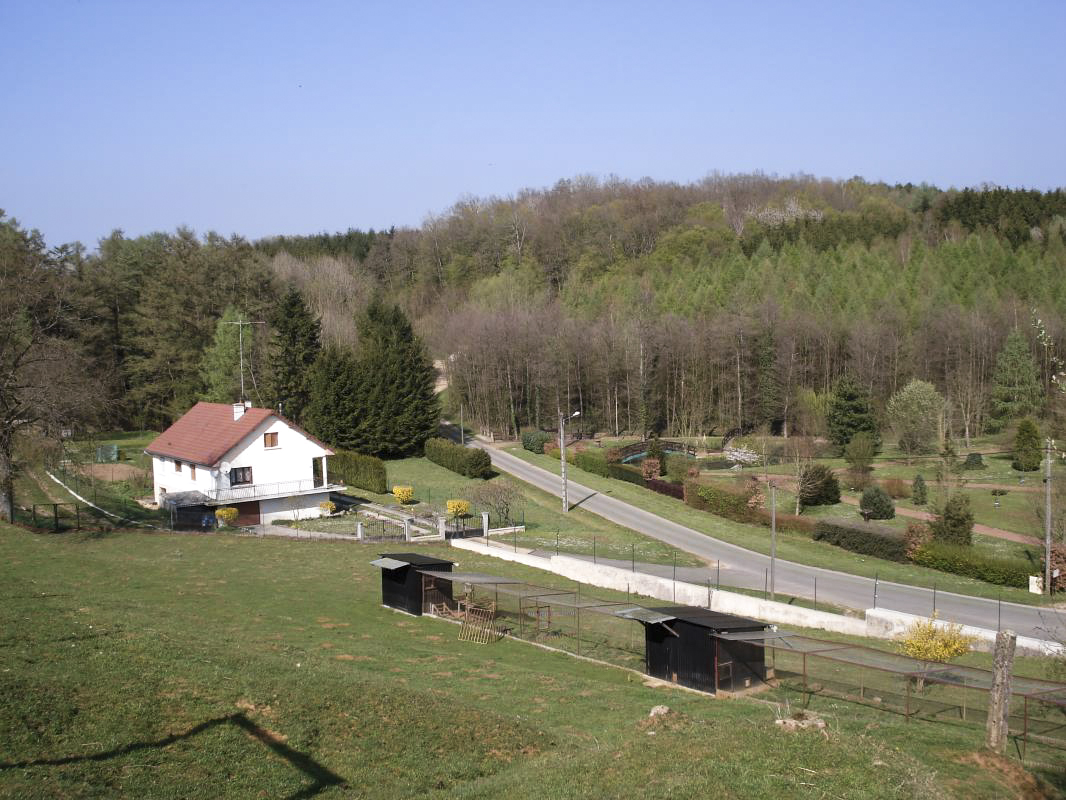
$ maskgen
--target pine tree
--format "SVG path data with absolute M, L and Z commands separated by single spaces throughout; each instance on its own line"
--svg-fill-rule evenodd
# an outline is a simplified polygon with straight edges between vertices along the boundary
M 911 494 L 912 503 L 917 506 L 924 506 L 928 500 L 928 490 L 924 479 L 921 474 L 917 474 L 912 483 L 912 496 Z
M 306 407 L 310 399 L 310 388 L 311 370 L 321 350 L 320 336 L 321 328 L 320 322 L 308 309 L 300 292 L 292 288 L 281 300 L 271 318 L 272 333 L 269 346 L 268 373 L 268 391 L 272 406 L 280 405 L 283 413 L 296 422 L 301 422 Z
M 1020 422 L 1016 435 L 1014 447 L 1014 458 L 1011 466 L 1017 471 L 1037 471 L 1040 467 L 1042 458 L 1040 433 L 1035 423 L 1030 419 L 1026 418 Z
M 1037 411 L 1040 403 L 1041 391 L 1036 362 L 1022 333 L 1016 328 L 1008 336 L 997 358 L 993 376 L 993 386 L 989 399 L 989 431 L 994 432 L 1002 430 L 1014 421 Z
M 414 333 L 409 321 L 399 308 L 373 301 L 359 321 L 360 354 L 358 360 L 360 379 L 364 387 L 359 403 L 363 412 L 350 433 L 351 448 L 360 452 L 381 457 L 398 457 L 420 452 L 426 441 L 437 432 L 440 414 L 438 399 L 434 391 L 435 372 L 421 341 Z
M 340 449 L 355 450 L 357 443 L 352 437 L 363 415 L 362 399 L 364 391 L 359 364 L 353 353 L 331 344 L 322 350 L 307 374 L 308 403 L 303 410 L 303 424 L 311 434 Z
M 757 349 L 756 377 L 757 389 L 757 405 L 758 423 L 763 424 L 771 424 L 780 419 L 782 410 L 781 383 L 777 370 L 775 341 L 773 331 L 771 330 L 759 338 Z
M 838 382 L 829 400 L 826 422 L 830 440 L 841 449 L 851 441 L 855 434 L 862 431 L 869 433 L 873 440 L 875 452 L 880 452 L 881 440 L 876 420 L 870 406 L 869 395 L 859 383 L 846 374 Z
M 241 377 L 240 326 L 233 323 L 246 318 L 238 308 L 230 306 L 226 308 L 216 325 L 213 341 L 204 352 L 200 366 L 200 377 L 205 388 L 200 397 L 203 401 L 221 403 L 232 403 L 241 400 Z

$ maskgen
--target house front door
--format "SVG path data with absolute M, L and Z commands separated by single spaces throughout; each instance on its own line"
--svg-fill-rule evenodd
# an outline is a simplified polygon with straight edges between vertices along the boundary
M 236 524 L 238 526 L 248 526 L 260 524 L 261 520 L 259 501 L 237 503 L 234 505 L 238 513 Z

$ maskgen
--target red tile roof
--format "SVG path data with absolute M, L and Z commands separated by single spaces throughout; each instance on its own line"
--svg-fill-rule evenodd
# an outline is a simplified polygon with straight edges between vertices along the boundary
M 221 459 L 246 436 L 266 420 L 273 417 L 284 420 L 289 425 L 325 448 L 325 446 L 277 413 L 265 408 L 248 408 L 238 420 L 233 420 L 233 407 L 228 404 L 199 402 L 148 445 L 144 452 L 151 454 L 211 467 L 216 466 Z M 329 455 L 333 453 L 326 448 Z

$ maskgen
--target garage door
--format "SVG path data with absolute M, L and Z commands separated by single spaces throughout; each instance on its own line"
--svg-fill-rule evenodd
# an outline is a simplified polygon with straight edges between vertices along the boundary
M 236 522 L 237 526 L 245 526 L 258 525 L 261 521 L 259 500 L 258 501 L 244 502 L 235 504 L 238 514 Z

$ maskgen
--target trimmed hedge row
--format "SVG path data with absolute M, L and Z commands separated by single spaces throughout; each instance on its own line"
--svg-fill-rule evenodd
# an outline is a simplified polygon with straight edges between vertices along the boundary
M 658 493 L 663 494 L 678 499 L 684 500 L 684 488 L 682 485 L 656 479 L 649 479 L 644 481 L 646 487 Z
M 645 481 L 642 475 L 642 470 L 635 466 L 619 463 L 612 463 L 608 462 L 608 477 L 628 482 L 643 487 L 645 486 Z
M 431 438 L 425 444 L 425 455 L 427 459 L 445 468 L 464 476 L 472 478 L 489 478 L 492 474 L 491 461 L 488 453 L 483 450 L 462 447 L 446 439 L 440 438 Z
M 338 451 L 328 459 L 328 471 L 331 476 L 338 476 L 346 485 L 379 494 L 388 493 L 386 468 L 385 461 L 375 457 L 349 451 Z
M 573 464 L 577 467 L 591 473 L 605 478 L 610 477 L 607 462 L 604 457 L 591 451 L 585 450 L 576 453 Z
M 749 507 L 747 497 L 716 486 L 701 484 L 694 481 L 685 481 L 683 500 L 692 507 L 718 515 L 742 523 L 759 523 L 758 515 L 755 510 Z
M 994 584 L 1019 588 L 1027 588 L 1029 576 L 1032 572 L 1038 572 L 1040 568 L 1020 559 L 1011 559 L 985 555 L 975 551 L 970 547 L 935 541 L 930 541 L 915 550 L 912 556 L 913 563 L 942 571 L 978 579 Z
M 853 523 L 842 520 L 822 520 L 816 524 L 812 538 L 817 541 L 824 541 L 855 553 L 872 556 L 903 563 L 908 561 L 905 542 L 901 534 L 889 527 L 864 523 Z
M 521 440 L 523 448 L 531 452 L 539 454 L 543 454 L 545 444 L 552 441 L 556 438 L 551 434 L 541 431 L 531 431 L 522 434 Z

